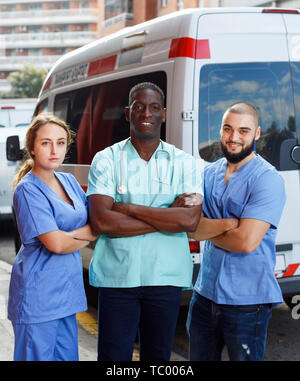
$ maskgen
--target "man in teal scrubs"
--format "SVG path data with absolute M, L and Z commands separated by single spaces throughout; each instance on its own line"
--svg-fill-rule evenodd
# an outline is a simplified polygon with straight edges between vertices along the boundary
M 102 235 L 98 240 L 90 267 L 90 284 L 99 288 L 99 330 L 98 359 L 104 361 L 131 361 L 136 335 L 139 331 L 140 360 L 156 361 L 169 360 L 178 313 L 181 301 L 181 288 L 191 286 L 193 265 L 191 258 L 186 232 L 195 231 L 200 219 L 202 204 L 202 196 L 201 163 L 177 148 L 160 140 L 161 123 L 165 121 L 164 95 L 160 88 L 151 83 L 143 83 L 135 86 L 129 94 L 129 105 L 125 110 L 126 117 L 130 124 L 130 138 L 105 149 L 95 155 L 90 170 L 88 188 L 90 218 L 93 229 Z M 186 193 L 190 194 L 191 205 L 187 208 L 172 206 L 176 198 Z

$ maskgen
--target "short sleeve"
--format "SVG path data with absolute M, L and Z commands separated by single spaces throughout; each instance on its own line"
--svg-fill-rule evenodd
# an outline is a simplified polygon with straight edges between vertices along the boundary
M 88 182 L 87 196 L 94 194 L 100 194 L 109 196 L 115 199 L 116 189 L 114 171 L 114 167 L 112 155 L 107 153 L 107 150 L 97 153 L 92 161 L 89 173 Z
M 284 181 L 278 172 L 274 170 L 269 170 L 259 177 L 254 185 L 248 201 L 242 213 L 241 218 L 251 218 L 261 220 L 269 223 L 277 228 L 279 223 L 286 199 L 286 195 Z
M 13 203 L 19 231 L 23 244 L 29 243 L 36 237 L 51 231 L 59 230 L 55 220 L 51 206 L 46 196 L 42 193 L 40 189 L 33 184 L 29 183 L 23 183 L 18 186 L 14 194 Z

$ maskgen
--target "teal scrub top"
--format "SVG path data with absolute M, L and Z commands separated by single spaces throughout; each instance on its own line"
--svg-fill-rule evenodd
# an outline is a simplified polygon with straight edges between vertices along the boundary
M 112 197 L 115 202 L 131 203 L 153 207 L 166 208 L 170 206 L 178 195 L 189 192 L 203 193 L 202 176 L 203 160 L 197 160 L 190 155 L 162 141 L 148 162 L 142 160 L 129 139 L 115 144 L 96 154 L 91 165 L 89 176 L 87 195 L 100 194 Z M 183 287 L 191 287 L 193 264 L 190 253 L 187 235 L 185 232 L 177 233 L 156 232 L 137 236 L 117 238 L 106 235 L 101 235 L 97 242 L 90 266 L 90 284 L 96 287 L 120 287 L 161 286 L 165 285 Z M 117 190 L 120 185 L 126 186 L 126 193 L 120 194 Z

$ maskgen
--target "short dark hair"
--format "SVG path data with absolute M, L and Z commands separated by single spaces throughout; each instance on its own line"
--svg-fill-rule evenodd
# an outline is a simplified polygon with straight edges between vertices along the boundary
M 243 114 L 243 115 L 247 114 L 252 116 L 254 120 L 256 125 L 258 126 L 259 120 L 258 122 L 259 117 L 257 109 L 251 104 L 246 102 L 243 102 L 239 101 L 241 102 L 236 102 L 232 104 L 227 108 L 226 112 L 230 112 L 239 114 Z
M 151 82 L 142 82 L 132 87 L 132 88 L 129 93 L 129 105 L 131 105 L 135 93 L 141 90 L 150 89 L 156 92 L 161 96 L 162 104 L 164 106 L 165 96 L 161 88 L 155 84 Z

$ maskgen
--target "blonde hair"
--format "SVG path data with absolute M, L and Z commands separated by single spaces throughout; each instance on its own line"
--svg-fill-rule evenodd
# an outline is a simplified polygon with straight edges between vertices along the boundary
M 25 162 L 21 166 L 18 172 L 15 176 L 12 182 L 13 188 L 14 189 L 22 179 L 33 167 L 34 161 L 34 157 L 31 152 L 34 148 L 34 144 L 37 133 L 40 128 L 49 123 L 53 123 L 61 127 L 66 131 L 67 135 L 67 142 L 68 148 L 72 142 L 73 134 L 68 125 L 62 120 L 56 116 L 52 114 L 47 112 L 48 113 L 42 113 L 36 116 L 32 121 L 27 131 L 25 141 L 25 149 L 24 147 L 25 155 Z

